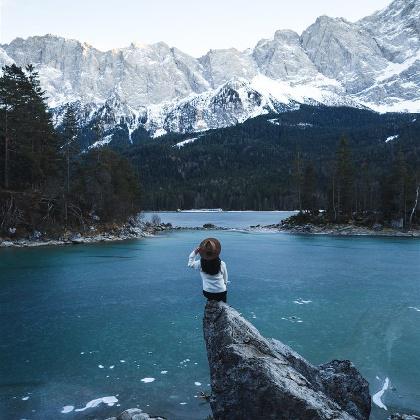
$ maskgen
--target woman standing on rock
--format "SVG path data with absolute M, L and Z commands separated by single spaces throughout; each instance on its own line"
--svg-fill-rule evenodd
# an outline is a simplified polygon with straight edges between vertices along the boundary
M 209 300 L 214 300 L 226 302 L 227 296 L 227 292 L 226 288 L 228 281 L 228 275 L 225 262 L 220 260 L 219 256 L 221 251 L 221 243 L 215 238 L 207 238 L 200 243 L 199 247 L 192 251 L 188 260 L 188 267 L 200 270 L 200 274 L 203 282 L 203 295 Z M 198 254 L 200 255 L 201 259 L 195 259 Z

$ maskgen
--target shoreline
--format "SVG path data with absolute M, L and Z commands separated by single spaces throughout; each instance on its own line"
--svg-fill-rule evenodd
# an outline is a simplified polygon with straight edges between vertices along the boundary
M 135 226 L 126 224 L 118 228 L 98 233 L 89 232 L 83 234 L 79 232 L 69 232 L 65 235 L 59 238 L 52 238 L 47 236 L 34 239 L 30 238 L 21 238 L 17 239 L 9 238 L 0 238 L 0 248 L 24 248 L 50 246 L 61 246 L 83 244 L 89 244 L 105 242 L 116 242 L 151 237 L 161 232 L 182 231 L 225 231 L 257 233 L 283 233 L 301 235 L 319 235 L 343 237 L 369 237 L 416 238 L 420 238 L 420 230 L 416 229 L 405 231 L 389 228 L 383 228 L 379 230 L 360 226 L 343 224 L 331 225 L 315 225 L 311 224 L 297 225 L 286 225 L 281 223 L 269 225 L 254 225 L 244 228 L 223 227 L 210 224 L 201 226 L 191 227 L 173 226 L 169 223 L 162 223 L 158 225 L 152 225 L 147 223 Z
M 50 246 L 63 246 L 83 244 L 88 244 L 106 242 L 113 242 L 150 237 L 153 237 L 156 233 L 172 229 L 172 225 L 163 223 L 156 225 L 152 225 L 147 223 L 135 224 L 127 223 L 112 229 L 101 231 L 97 230 L 81 233 L 77 231 L 71 231 L 67 232 L 58 238 L 53 238 L 46 235 L 35 238 L 0 238 L 0 248 L 28 248 Z
M 284 225 L 280 224 L 265 226 L 263 228 L 270 228 L 282 232 L 294 234 L 313 235 L 344 236 L 354 236 L 358 237 L 362 236 L 383 237 L 395 237 L 416 238 L 420 238 L 420 229 L 415 229 L 404 231 L 387 227 L 383 227 L 380 229 L 375 229 L 361 226 L 345 224 L 323 225 L 303 224 L 305 225 Z

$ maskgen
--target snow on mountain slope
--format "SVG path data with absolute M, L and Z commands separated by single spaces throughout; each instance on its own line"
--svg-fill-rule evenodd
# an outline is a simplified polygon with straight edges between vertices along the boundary
M 260 40 L 254 48 L 243 51 L 234 49 L 212 50 L 202 57 L 194 58 L 162 42 L 150 45 L 132 44 L 128 47 L 103 52 L 81 42 L 50 35 L 16 39 L 7 45 L 0 45 L 0 64 L 35 65 L 40 74 L 41 82 L 49 97 L 49 105 L 55 109 L 56 124 L 60 123 L 66 103 L 77 103 L 83 124 L 88 126 L 100 120 L 104 136 L 109 136 L 115 127 L 124 127 L 130 142 L 132 133 L 140 126 L 156 137 L 169 132 L 187 133 L 228 126 L 268 112 L 280 112 L 295 107 L 300 103 L 367 107 L 380 111 L 420 111 L 420 0 L 394 0 L 388 7 L 354 23 L 338 18 L 320 17 L 300 35 L 290 30 L 278 30 L 271 39 Z
M 373 14 L 361 20 L 357 24 L 368 32 L 376 41 L 383 55 L 388 61 L 387 66 L 376 74 L 373 84 L 363 91 L 359 92 L 358 97 L 369 106 L 379 111 L 405 111 L 418 112 L 420 108 L 420 0 L 395 0 L 390 6 Z
M 349 93 L 355 94 L 374 83 L 376 72 L 385 68 L 388 62 L 375 41 L 368 32 L 357 25 L 340 18 L 330 18 L 322 15 L 317 21 L 302 33 L 302 45 L 319 71 L 326 76 L 340 81 Z
M 391 5 L 371 15 L 360 20 L 357 24 L 367 30 L 376 41 L 384 56 L 390 61 L 396 63 L 402 63 L 407 59 L 415 55 L 420 46 L 420 2 L 417 0 L 395 0 Z

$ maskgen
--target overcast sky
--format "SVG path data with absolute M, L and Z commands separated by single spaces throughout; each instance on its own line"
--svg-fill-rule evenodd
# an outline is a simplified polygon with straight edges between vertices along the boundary
M 162 41 L 195 56 L 201 56 L 210 49 L 235 47 L 241 49 L 252 47 L 262 38 L 271 38 L 277 29 L 292 29 L 300 33 L 319 16 L 324 14 L 334 17 L 343 17 L 353 22 L 388 5 L 392 0 L 204 0 L 0 0 L 0 43 L 7 43 L 16 38 L 49 33 L 75 39 L 86 42 L 102 50 L 127 46 L 133 41 L 146 44 Z

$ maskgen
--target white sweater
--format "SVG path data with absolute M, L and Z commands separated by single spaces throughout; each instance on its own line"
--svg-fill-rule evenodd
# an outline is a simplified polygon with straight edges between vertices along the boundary
M 196 260 L 196 253 L 194 249 L 189 256 L 188 263 L 188 267 L 198 270 L 200 270 L 200 274 L 202 279 L 203 285 L 203 290 L 212 293 L 220 293 L 226 291 L 226 287 L 228 280 L 228 275 L 226 265 L 224 261 L 221 261 L 220 271 L 215 275 L 210 275 L 206 273 L 201 270 L 201 263 L 200 259 Z

